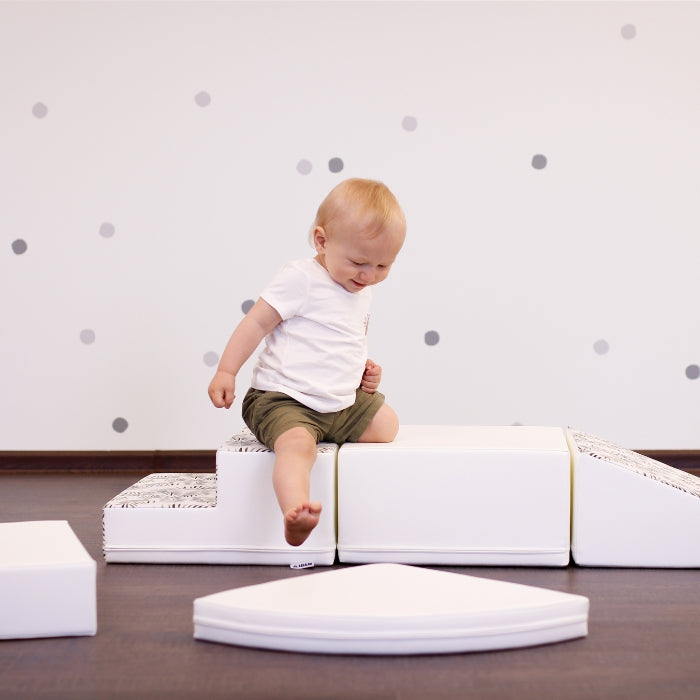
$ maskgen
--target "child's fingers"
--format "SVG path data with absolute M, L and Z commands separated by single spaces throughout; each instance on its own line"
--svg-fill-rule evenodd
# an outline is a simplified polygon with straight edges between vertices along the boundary
M 227 391 L 225 388 L 210 388 L 209 395 L 211 400 L 215 407 L 220 408 L 230 408 L 235 398 L 235 393 L 231 391 Z

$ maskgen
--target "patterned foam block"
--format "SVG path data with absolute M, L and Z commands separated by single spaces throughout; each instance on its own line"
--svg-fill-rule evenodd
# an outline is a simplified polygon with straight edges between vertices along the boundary
M 388 444 L 346 444 L 341 447 L 338 458 L 338 555 L 341 562 L 391 562 L 409 564 L 502 565 L 528 565 L 567 566 L 570 552 L 570 455 L 562 428 L 523 426 L 491 427 L 461 426 L 402 426 L 395 441 Z
M 395 564 L 386 563 L 344 568 L 215 593 L 194 601 L 194 636 L 198 639 L 230 644 L 304 652 L 354 654 L 435 654 L 510 648 L 557 642 L 586 636 L 589 602 L 585 597 L 518 584 Z
M 96 563 L 89 555 L 66 521 L 31 521 L 26 522 L 0 523 L 0 639 L 95 635 L 97 628 L 96 597 Z
M 578 565 L 633 567 L 700 567 L 700 478 L 669 466 L 579 430 L 569 429 L 568 438 L 573 457 L 572 556 Z
M 110 500 L 103 509 L 104 552 L 107 562 L 157 562 L 267 564 L 300 564 L 331 565 L 335 557 L 335 463 L 337 446 L 323 443 L 318 446 L 318 457 L 312 472 L 311 496 L 324 504 L 324 511 L 318 527 L 301 547 L 291 547 L 284 540 L 281 514 L 272 487 L 272 470 L 274 454 L 255 439 L 249 431 L 243 431 L 230 439 L 216 451 L 217 474 L 162 473 L 149 475 Z

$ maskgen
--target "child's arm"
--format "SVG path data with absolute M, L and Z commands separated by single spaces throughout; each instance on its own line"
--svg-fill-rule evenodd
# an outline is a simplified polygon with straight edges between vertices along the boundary
M 368 359 L 366 363 L 366 367 L 361 382 L 360 388 L 367 393 L 374 393 L 377 391 L 381 378 L 382 370 L 381 366 Z
M 219 408 L 224 407 L 228 409 L 232 405 L 235 398 L 235 379 L 243 364 L 247 361 L 264 337 L 272 331 L 282 320 L 278 312 L 263 299 L 259 299 L 237 326 L 227 344 L 220 361 L 216 373 L 209 386 L 208 392 L 213 404 Z

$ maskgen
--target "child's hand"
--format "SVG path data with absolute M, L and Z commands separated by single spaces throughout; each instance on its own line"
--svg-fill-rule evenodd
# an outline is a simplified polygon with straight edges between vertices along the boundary
M 371 394 L 377 391 L 381 378 L 382 370 L 381 366 L 368 359 L 366 363 L 366 367 L 361 382 L 360 388 L 367 393 Z
M 230 408 L 234 401 L 235 397 L 235 375 L 222 371 L 217 371 L 209 386 L 208 390 L 209 396 L 213 404 L 218 408 Z

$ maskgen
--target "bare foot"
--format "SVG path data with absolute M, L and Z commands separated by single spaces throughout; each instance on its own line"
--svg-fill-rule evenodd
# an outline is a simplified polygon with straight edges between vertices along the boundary
M 316 501 L 309 503 L 304 503 L 287 511 L 284 516 L 285 538 L 288 543 L 293 546 L 299 546 L 306 540 L 319 521 L 322 506 L 320 502 Z

